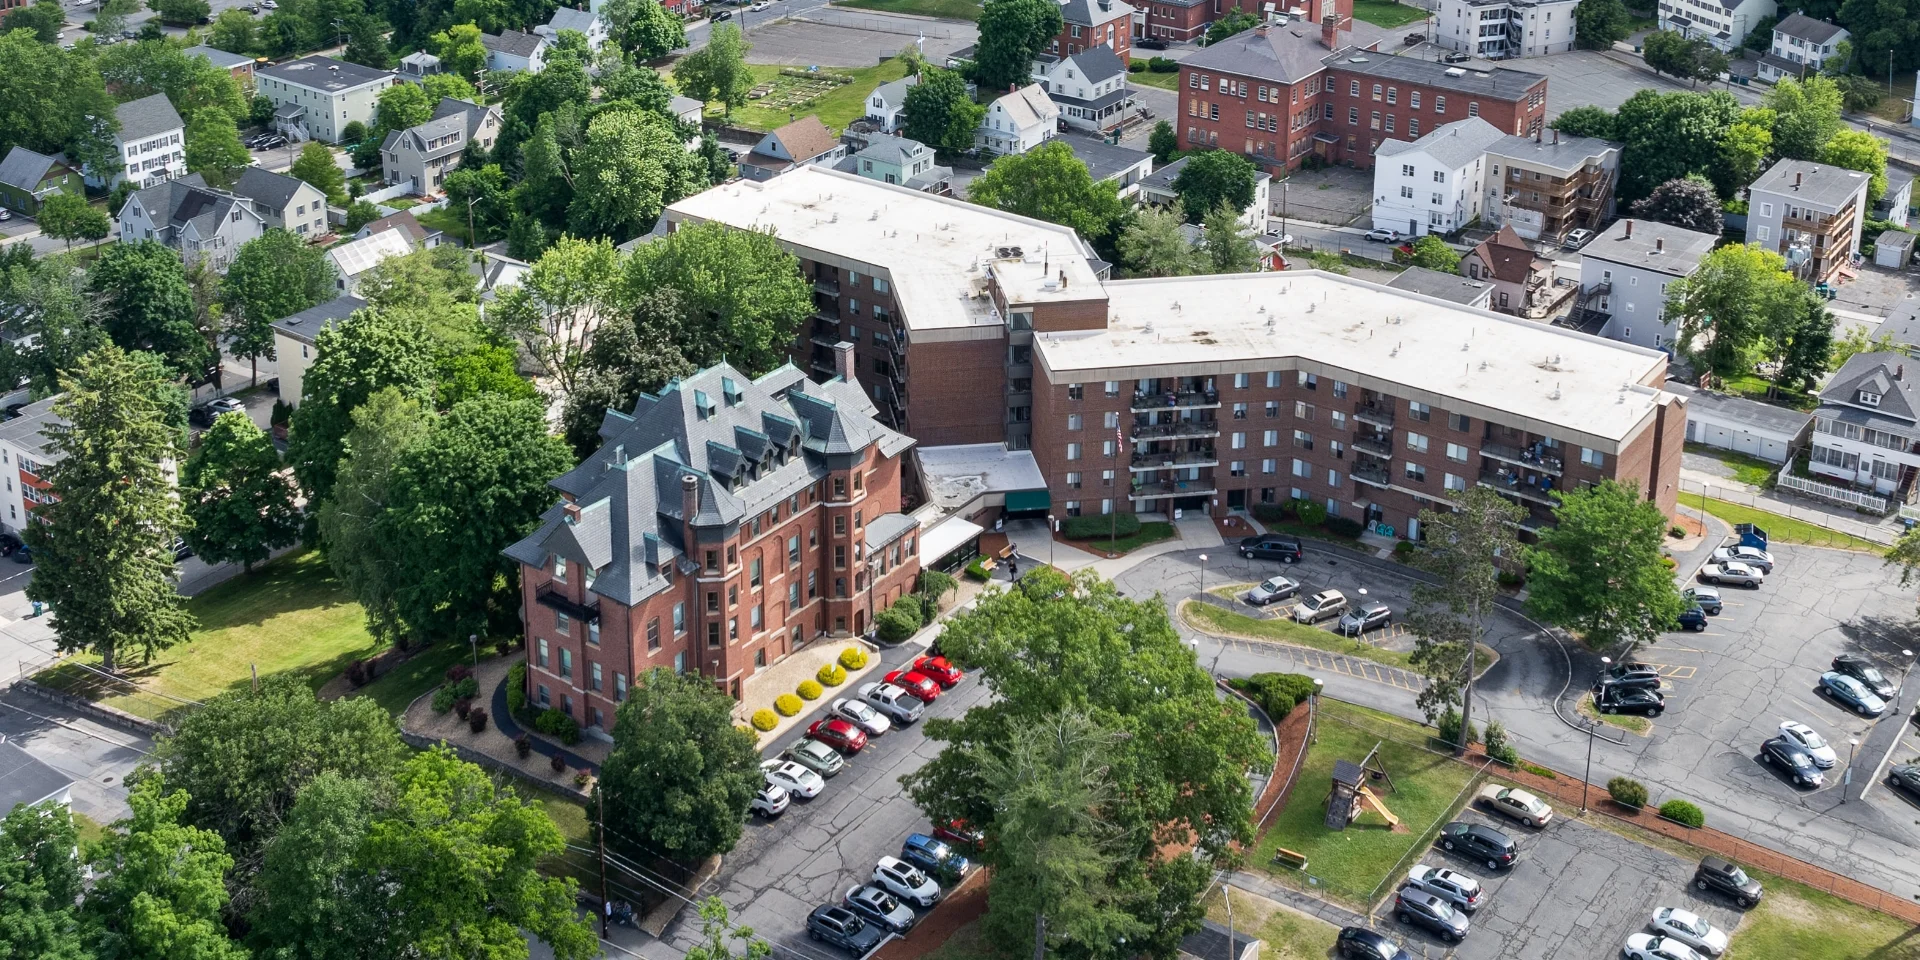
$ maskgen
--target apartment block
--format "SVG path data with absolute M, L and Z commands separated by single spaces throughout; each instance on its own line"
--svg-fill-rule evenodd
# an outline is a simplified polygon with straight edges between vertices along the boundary
M 1411 236 L 1453 232 L 1481 217 L 1487 171 L 1486 150 L 1505 135 L 1480 118 L 1469 118 L 1440 126 L 1414 142 L 1388 138 L 1379 148 L 1374 173 L 1373 227 L 1402 231 Z
M 1107 47 L 1124 62 L 1131 53 L 1135 8 L 1123 0 L 1062 0 L 1060 7 L 1063 23 L 1061 32 L 1049 42 L 1046 52 L 1064 58 L 1101 46 Z
M 1869 178 L 1865 173 L 1809 161 L 1779 160 L 1749 187 L 1748 241 L 1784 256 L 1797 276 L 1811 283 L 1831 282 L 1859 251 L 1865 219 Z
M 1667 288 L 1671 282 L 1691 275 L 1716 244 L 1719 237 L 1652 221 L 1625 219 L 1617 222 L 1582 248 L 1580 287 L 1570 322 L 1582 331 L 1652 349 L 1671 349 L 1679 333 L 1675 325 L 1664 319 Z
M 1776 15 L 1778 8 L 1777 0 L 1659 0 L 1656 8 L 1659 29 L 1681 32 L 1690 38 L 1704 38 L 1721 50 L 1730 52 L 1742 45 L 1748 33 L 1762 22 Z
M 257 74 L 258 94 L 275 102 L 274 127 L 295 139 L 313 139 L 328 143 L 339 142 L 347 125 L 355 121 L 372 127 L 380 93 L 398 81 L 395 73 L 322 56 L 311 56 L 258 69 Z
M 1580 0 L 1438 0 L 1435 16 L 1434 41 L 1438 46 L 1490 60 L 1568 52 L 1574 49 L 1576 30 L 1574 14 Z
M 1598 138 L 1562 137 L 1554 130 L 1529 137 L 1507 136 L 1488 148 L 1487 198 L 1484 209 L 1488 223 L 1509 226 L 1523 239 L 1564 242 L 1571 231 L 1582 228 L 1594 233 L 1614 216 L 1619 168 L 1619 147 Z

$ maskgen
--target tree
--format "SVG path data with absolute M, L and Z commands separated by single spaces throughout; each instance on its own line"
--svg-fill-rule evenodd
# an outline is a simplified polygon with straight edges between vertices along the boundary
M 105 670 L 113 671 L 127 655 L 147 656 L 185 640 L 194 622 L 175 586 L 171 539 L 186 523 L 162 465 L 178 456 L 179 431 L 166 422 L 158 398 L 162 385 L 147 366 L 110 344 L 88 354 L 64 380 L 66 392 L 52 408 L 60 420 L 43 427 L 51 457 L 42 474 L 55 500 L 38 504 L 33 511 L 47 522 L 23 525 L 37 565 L 27 596 L 52 606 L 57 648 L 63 652 L 85 650 L 100 655 Z
M 1704 38 L 1690 38 L 1676 31 L 1657 31 L 1646 38 L 1643 44 L 1643 56 L 1648 66 L 1656 70 L 1696 84 L 1701 80 L 1713 81 L 1727 69 L 1727 57 Z
M 105 309 L 65 258 L 33 259 L 30 245 L 17 244 L 0 249 L 0 302 L 20 311 L 18 340 L 0 340 L 0 377 L 12 383 L 28 378 L 34 396 L 48 396 L 61 391 L 60 377 L 75 368 L 84 355 L 111 342 L 103 326 Z
M 608 845 L 642 858 L 663 855 L 688 864 L 732 849 L 740 838 L 747 807 L 762 783 L 755 737 L 734 726 L 732 701 L 704 677 L 655 668 L 636 680 L 626 701 L 617 708 L 613 730 L 615 738 L 596 787 L 607 811 L 603 828 Z
M 541 391 L 518 371 L 518 355 L 512 346 L 489 344 L 464 352 L 443 354 L 436 365 L 437 378 L 435 400 L 438 409 L 446 410 L 465 400 L 485 395 L 499 396 L 509 399 L 535 400 L 541 397 Z
M 606 111 L 595 117 L 588 128 L 585 144 L 573 155 L 574 193 L 567 212 L 570 231 L 583 236 L 601 236 L 623 241 L 650 229 L 666 205 L 709 186 L 705 163 L 695 154 L 689 153 L 668 121 L 658 114 L 627 109 Z
M 533 530 L 553 499 L 547 483 L 575 464 L 564 442 L 548 434 L 541 403 L 487 395 L 458 403 L 435 423 L 429 434 L 402 454 L 390 474 L 387 523 L 399 543 L 408 578 L 395 589 L 395 609 L 412 634 L 438 640 L 488 632 L 516 622 L 520 603 L 517 579 L 518 565 L 500 552 Z
M 1209 26 L 1205 33 L 1203 46 L 1211 46 L 1252 28 L 1263 22 L 1260 18 L 1240 10 L 1235 9 L 1223 17 L 1214 21 Z
M 69 809 L 62 804 L 50 801 L 32 805 L 18 804 L 0 820 L 0 930 L 0 957 L 22 960 L 90 960 L 93 956 L 78 920 L 77 906 L 84 889 L 78 856 L 78 834 Z
M 20 29 L 33 30 L 37 40 L 44 44 L 56 44 L 65 22 L 64 8 L 58 0 L 37 0 L 30 6 L 17 6 L 0 19 L 0 31 L 9 32 Z
M 1658 185 L 1694 172 L 1713 178 L 1721 161 L 1720 146 L 1728 128 L 1743 117 L 1739 103 L 1722 90 L 1699 94 L 1685 92 L 1661 93 L 1642 89 L 1622 104 L 1615 116 L 1611 138 L 1622 142 L 1620 197 L 1629 201 L 1648 196 Z
M 120 34 L 125 28 L 128 17 L 139 11 L 140 7 L 139 0 L 102 0 L 95 13 L 93 33 L 97 36 L 111 36 Z
M 319 506 L 316 523 L 330 568 L 365 609 L 369 633 L 386 644 L 401 642 L 405 632 L 393 595 L 405 576 L 398 544 L 387 534 L 385 510 L 388 504 L 391 472 L 398 459 L 428 434 L 432 421 L 432 411 L 420 400 L 390 386 L 372 395 L 351 414 L 353 425 L 344 442 L 334 497 Z
M 1450 274 L 1458 273 L 1461 257 L 1437 235 L 1427 234 L 1413 241 L 1411 245 L 1411 265 Z
M 250 154 L 239 138 L 237 129 L 232 118 L 217 110 L 203 110 L 196 114 L 185 130 L 185 161 L 189 172 L 201 174 L 210 185 L 223 189 L 230 188 L 249 162 Z
M 42 232 L 48 236 L 65 241 L 68 251 L 75 239 L 96 240 L 105 237 L 111 227 L 107 215 L 87 202 L 83 196 L 62 191 L 51 194 L 42 203 L 38 219 Z
M 238 247 L 222 284 L 222 295 L 228 307 L 226 333 L 233 356 L 249 359 L 254 367 L 253 379 L 257 380 L 257 359 L 275 357 L 272 323 L 331 299 L 334 293 L 334 271 L 323 250 L 309 245 L 300 237 L 277 227 Z
M 1888 152 L 1887 143 L 1869 133 L 1849 129 L 1836 132 L 1820 154 L 1820 161 L 1833 166 L 1869 174 L 1868 207 L 1874 205 L 1884 196 L 1887 185 L 1886 173 Z
M 768 232 L 736 229 L 718 224 L 682 225 L 669 235 L 639 247 L 627 258 L 622 280 L 623 298 L 634 307 L 639 344 L 669 342 L 686 363 L 700 369 L 725 359 L 750 376 L 760 376 L 785 362 L 788 347 L 813 309 L 812 288 L 800 273 L 797 260 Z M 663 289 L 674 291 L 670 313 L 639 309 L 650 293 Z
M 1632 31 L 1632 17 L 1621 0 L 1595 0 L 1578 5 L 1573 13 L 1578 48 L 1592 50 L 1607 50 L 1615 43 L 1627 39 Z
M 1781 308 L 1793 292 L 1793 281 L 1781 256 L 1755 246 L 1729 245 L 1711 251 L 1692 274 L 1668 285 L 1664 321 L 1680 326 L 1679 347 L 1695 355 L 1697 362 L 1723 376 L 1747 370 L 1753 363 L 1774 311 Z M 1703 339 L 1707 342 L 1696 353 L 1695 348 Z
M 245 115 L 247 104 L 243 88 L 227 69 L 215 66 L 205 57 L 188 54 L 181 48 L 160 39 L 108 47 L 99 54 L 99 69 L 104 80 L 120 98 L 129 100 L 158 93 L 165 94 L 188 125 L 205 110 L 219 110 L 231 118 Z
M 642 64 L 636 63 L 631 56 L 611 47 L 604 47 L 597 59 L 598 79 L 603 103 L 624 103 L 664 115 L 672 115 L 671 104 L 675 91 L 658 72 Z M 689 140 L 698 126 L 697 120 L 685 132 Z
M 661 4 L 644 0 L 635 0 L 635 13 L 622 35 L 621 48 L 644 60 L 653 60 L 665 56 L 674 50 L 686 46 L 685 21 Z
M 1878 106 L 1883 98 L 1884 91 L 1880 84 L 1869 78 L 1855 74 L 1836 74 L 1831 76 L 1832 81 L 1841 94 L 1843 109 L 1853 112 L 1867 112 Z
M 1903 587 L 1909 586 L 1920 574 L 1920 527 L 1905 530 L 1885 555 L 1884 565 L 1898 565 L 1901 569 L 1901 583 Z
M 540 375 L 563 400 L 576 388 L 584 366 L 590 330 L 620 312 L 618 277 L 622 258 L 606 240 L 589 241 L 563 237 L 541 255 L 519 285 L 501 292 L 487 320 L 503 338 L 511 338 L 539 367 Z
M 558 118 L 551 112 L 540 117 L 531 136 L 524 144 L 521 182 L 513 189 L 516 205 L 541 224 L 558 229 L 566 224 L 566 213 L 574 195 L 572 174 L 558 138 Z
M 1114 235 L 1127 213 L 1113 181 L 1095 182 L 1086 167 L 1065 141 L 1053 140 L 1023 154 L 997 157 L 989 168 L 968 186 L 968 198 L 974 203 L 1071 227 L 1090 241 Z
M 322 503 L 331 497 L 343 441 L 352 426 L 351 413 L 379 389 L 396 387 L 406 396 L 423 402 L 430 396 L 434 380 L 433 341 L 423 323 L 403 313 L 379 307 L 357 311 L 345 319 L 321 328 L 315 335 L 315 359 L 303 378 L 301 401 L 292 418 L 287 457 L 311 503 Z
M 1457 704 L 1464 719 L 1456 753 L 1466 750 L 1472 715 L 1473 684 L 1478 670 L 1477 650 L 1495 610 L 1502 558 L 1517 558 L 1521 551 L 1515 532 L 1526 511 L 1489 486 L 1472 486 L 1449 495 L 1449 510 L 1423 509 L 1419 519 L 1424 536 L 1413 556 L 1412 563 L 1435 578 L 1415 584 L 1413 597 L 1416 608 L 1405 618 L 1416 639 L 1411 662 L 1429 681 L 1416 700 L 1430 722 Z
M 1614 115 L 1603 107 L 1588 104 L 1584 104 L 1564 110 L 1551 124 L 1553 129 L 1568 136 L 1613 139 L 1615 119 Z
M 448 98 L 475 102 L 479 99 L 475 87 L 465 78 L 458 74 L 444 72 L 423 77 L 420 84 L 430 103 L 437 104 L 442 100 Z
M 725 115 L 730 116 L 732 109 L 745 103 L 747 94 L 754 82 L 743 57 L 751 47 L 744 40 L 738 27 L 732 24 L 718 24 L 711 28 L 707 45 L 685 56 L 677 63 L 673 72 L 675 83 L 683 94 L 707 103 L 718 101 L 723 103 Z
M 191 525 L 185 536 L 190 547 L 211 563 L 240 562 L 249 572 L 252 565 L 266 560 L 274 549 L 291 544 L 297 539 L 301 523 L 291 479 L 280 474 L 281 461 L 271 439 L 243 411 L 219 415 L 187 462 L 182 479 L 182 493 Z
M 331 150 L 318 142 L 309 142 L 302 149 L 289 172 L 294 178 L 305 182 L 319 190 L 327 197 L 330 203 L 340 204 L 346 201 L 344 173 L 337 164 Z M 408 84 L 397 84 L 394 89 Z
M 350 235 L 356 233 L 363 227 L 381 218 L 378 207 L 372 203 L 363 199 L 354 201 L 347 207 L 344 231 Z
M 670 378 L 687 375 L 695 369 L 672 339 L 685 312 L 681 294 L 669 287 L 646 288 L 630 300 L 629 313 L 599 327 L 590 339 L 576 387 L 564 397 L 562 423 L 565 439 L 578 458 L 585 458 L 601 445 L 597 431 L 609 410 L 631 411 L 641 393 L 656 393 Z
M 1672 627 L 1685 607 L 1661 550 L 1669 523 L 1657 505 L 1644 498 L 1636 484 L 1603 479 L 1600 483 L 1577 490 L 1554 491 L 1556 524 L 1539 530 L 1539 543 L 1524 552 L 1529 569 L 1527 609 L 1532 616 L 1579 634 L 1592 649 L 1611 652 L 1622 661 L 1639 645 L 1651 643 Z
M 1802 79 L 1782 77 L 1762 100 L 1763 106 L 1773 111 L 1775 119 L 1772 129 L 1773 144 L 1776 155 L 1782 159 L 1819 160 L 1828 143 L 1842 128 L 1841 112 L 1842 94 L 1829 78 L 1816 75 Z
M 1246 157 L 1225 150 L 1206 150 L 1189 154 L 1185 159 L 1185 165 L 1174 179 L 1172 187 L 1183 203 L 1190 222 L 1199 222 L 1200 218 L 1223 204 L 1238 212 L 1247 210 L 1253 203 L 1257 169 Z
M 377 17 L 362 13 L 354 13 L 344 19 L 348 43 L 341 57 L 347 61 L 381 70 L 391 69 L 393 58 L 386 36 L 387 25 Z
M 229 896 L 221 880 L 233 863 L 218 835 L 179 822 L 189 800 L 185 791 L 168 791 L 164 776 L 155 774 L 135 781 L 128 797 L 133 816 L 117 825 L 125 832 L 108 832 L 91 863 L 98 876 L 86 897 L 83 912 L 89 927 L 89 936 L 101 956 L 135 960 L 171 960 L 184 957 L 199 960 L 245 960 L 247 952 L 229 939 L 220 916 Z
M 1164 165 L 1171 162 L 1179 152 L 1179 144 L 1177 135 L 1171 123 L 1165 120 L 1159 120 L 1150 133 L 1148 144 L 1149 150 L 1154 156 L 1156 165 Z
M 378 797 L 384 784 L 327 771 L 310 779 L 297 793 L 282 824 L 268 842 L 251 889 L 255 899 L 247 918 L 260 956 L 294 960 L 360 960 L 365 957 L 391 955 L 380 914 L 381 880 L 359 872 L 356 862 L 377 809 Z
M 161 22 L 173 26 L 187 27 L 195 25 L 211 15 L 211 7 L 207 0 L 148 0 L 149 9 L 153 10 Z
M 1245 235 L 1236 210 L 1223 205 L 1216 208 L 1205 217 L 1203 234 L 1199 247 L 1199 253 L 1209 272 L 1214 274 L 1252 272 L 1258 269 L 1261 263 L 1259 251 L 1251 239 Z
M 1731 195 L 1751 184 L 1758 176 L 1762 163 L 1772 152 L 1771 113 L 1767 117 L 1768 126 L 1744 118 L 1728 127 L 1722 140 L 1720 154 L 1724 176 L 1716 181 L 1716 187 Z
M 1670 181 L 1661 185 L 1646 197 L 1635 202 L 1631 208 L 1634 216 L 1695 231 L 1717 235 L 1721 232 L 1722 224 L 1721 206 L 1712 184 L 1696 173 Z
M 385 89 L 379 94 L 376 112 L 376 128 L 385 131 L 405 130 L 426 122 L 431 119 L 434 106 L 421 86 L 408 83 L 398 83 Z
M 252 52 L 259 46 L 255 18 L 244 10 L 229 9 L 223 11 L 215 18 L 209 30 L 208 45 L 228 53 L 247 54 Z
M 718 896 L 710 896 L 699 905 L 701 928 L 699 942 L 685 953 L 687 960 L 767 960 L 771 955 L 771 945 L 764 939 L 755 937 L 752 929 L 747 927 L 735 927 L 730 924 L 729 913 L 725 903 Z M 738 940 L 744 946 L 737 952 L 728 945 L 731 940 Z
M 977 104 L 968 96 L 964 79 L 956 71 L 928 68 L 922 72 L 918 83 L 909 88 L 903 107 L 905 123 L 904 134 L 937 150 L 950 153 L 965 151 L 973 146 L 974 137 L 985 111 L 984 106 Z
M 1897 348 L 1891 332 L 1883 332 L 1869 339 L 1867 326 L 1851 323 L 1842 337 L 1834 341 L 1830 349 L 1827 369 L 1840 369 L 1855 355 L 1864 352 L 1887 352 Z
M 1803 282 L 1795 281 L 1779 306 L 1770 311 L 1765 343 L 1767 356 L 1777 366 L 1772 385 L 1789 389 L 1808 390 L 1827 372 L 1834 345 L 1832 316 L 1828 312 L 1826 298 Z
M 489 54 L 481 39 L 482 31 L 472 23 L 453 25 L 433 38 L 433 46 L 446 71 L 468 80 L 475 80 L 486 70 Z
M 150 351 L 164 358 L 175 375 L 197 379 L 216 363 L 217 355 L 211 343 L 212 331 L 200 329 L 186 272 L 178 254 L 157 241 L 144 240 L 107 246 L 88 274 L 92 291 L 106 301 L 105 330 L 122 349 Z
M 445 176 L 442 185 L 448 199 L 448 209 L 467 214 L 473 231 L 472 245 L 477 246 L 489 242 L 497 237 L 511 213 L 508 189 L 505 177 L 498 165 L 489 164 L 479 167 L 462 166 Z
M 1151 206 L 1141 208 L 1134 213 L 1117 241 L 1122 265 L 1128 277 L 1172 277 L 1203 273 L 1205 266 L 1184 232 L 1185 215 L 1177 198 L 1172 205 L 1163 207 Z
M 73 162 L 98 169 L 118 162 L 113 136 L 118 121 L 114 119 L 115 100 L 108 95 L 93 59 L 71 55 L 23 29 L 0 34 L 0 75 L 8 79 L 0 88 L 0 148 L 23 146 L 49 155 L 65 150 Z
M 1031 83 L 1032 61 L 1046 48 L 1047 42 L 1061 32 L 1064 22 L 1058 5 L 1048 0 L 986 0 L 978 22 L 978 42 L 975 49 L 972 77 L 983 90 L 1000 91 Z

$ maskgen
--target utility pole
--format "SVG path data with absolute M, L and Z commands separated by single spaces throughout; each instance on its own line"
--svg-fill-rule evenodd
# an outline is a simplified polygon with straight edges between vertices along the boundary
M 1035 938 L 1033 960 L 1045 960 L 1045 949 L 1046 919 L 1043 913 L 1037 913 L 1035 924 Z
M 611 906 L 608 896 L 605 841 L 606 830 L 604 812 L 604 790 L 596 784 L 595 793 L 597 805 L 599 866 L 600 876 L 600 894 L 602 902 L 601 921 L 601 938 L 606 939 L 609 935 L 609 921 L 611 914 Z

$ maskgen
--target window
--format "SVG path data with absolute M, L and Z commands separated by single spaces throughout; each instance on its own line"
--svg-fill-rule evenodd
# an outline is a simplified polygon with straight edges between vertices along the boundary
M 1418 117 L 1409 118 L 1408 125 L 1408 135 L 1417 137 L 1420 132 L 1420 121 Z
M 616 702 L 624 702 L 627 694 L 627 680 L 624 673 L 616 672 L 614 676 L 614 686 Z
M 1068 443 L 1066 446 L 1066 452 L 1065 459 L 1069 461 L 1078 461 L 1081 457 L 1081 451 L 1082 445 L 1078 443 Z
M 817 578 L 817 571 L 808 571 L 807 576 L 807 596 L 810 601 L 818 597 Z
M 1277 469 L 1277 460 L 1271 459 L 1263 459 L 1261 462 L 1261 473 L 1265 475 L 1272 475 L 1276 473 Z
M 1293 433 L 1293 446 L 1309 450 L 1313 449 L 1313 438 L 1308 432 L 1296 429 Z M 1277 431 L 1267 431 L 1265 435 L 1266 439 L 1265 446 L 1277 446 Z
M 1119 426 L 1119 413 L 1114 411 L 1108 411 L 1103 416 L 1103 426 L 1108 429 L 1117 429 Z
M 646 647 L 649 652 L 656 651 L 660 648 L 660 622 L 658 618 L 653 618 L 648 623 L 646 633 Z
M 1291 475 L 1295 477 L 1310 477 L 1312 473 L 1312 467 L 1305 460 L 1293 459 L 1291 465 Z
M 568 636 L 570 633 L 570 617 L 565 613 L 556 611 L 555 615 L 556 623 L 556 632 L 563 636 Z
M 1234 477 L 1244 477 L 1246 474 L 1244 461 L 1230 461 L 1229 467 L 1230 469 L 1230 475 Z
M 1470 102 L 1468 106 L 1468 117 L 1479 117 L 1479 110 L 1477 102 Z
M 1452 430 L 1460 432 L 1469 432 L 1471 422 L 1470 418 L 1463 414 L 1454 413 L 1449 415 L 1448 420 L 1449 426 Z
M 1232 419 L 1239 420 L 1245 420 L 1248 416 L 1248 404 L 1241 402 L 1237 402 L 1232 405 L 1231 411 Z
M 1415 168 L 1410 164 L 1402 164 L 1402 176 L 1411 177 L 1415 175 Z
M 1436 95 L 1434 109 L 1437 114 L 1446 114 L 1446 99 L 1444 96 Z
M 1295 417 L 1302 420 L 1310 421 L 1314 418 L 1315 406 L 1301 401 L 1296 401 L 1295 406 Z
M 1340 411 L 1330 411 L 1330 423 L 1335 431 L 1344 431 L 1346 428 L 1347 414 Z
M 548 641 L 544 638 L 539 638 L 537 648 L 537 658 L 536 662 L 537 666 L 543 669 L 547 667 L 549 662 Z
M 799 534 L 794 534 L 787 539 L 787 557 L 789 566 L 797 565 L 800 561 L 800 551 Z
M 686 629 L 686 604 L 682 602 L 676 602 L 672 609 L 672 625 L 673 633 L 677 636 L 684 633 Z
M 1070 431 L 1078 431 L 1083 429 L 1083 419 L 1081 414 L 1075 413 L 1067 415 L 1067 429 Z
M 1246 446 L 1246 433 L 1242 432 L 1235 432 L 1230 435 L 1230 449 L 1244 449 Z
M 1861 405 L 1873 407 L 1878 407 L 1882 398 L 1881 394 L 1863 390 L 1858 392 L 1858 401 Z
M 567 564 L 566 559 L 556 554 L 553 559 L 553 578 L 555 582 L 564 583 L 567 581 Z
M 1450 442 L 1446 444 L 1446 455 L 1449 460 L 1462 463 L 1466 462 L 1468 458 L 1468 449 L 1463 445 L 1452 443 Z
M 1437 170 L 1433 173 L 1432 178 L 1435 183 L 1446 183 L 1446 175 L 1444 170 Z
M 1406 445 L 1407 449 L 1416 453 L 1426 453 L 1428 449 L 1428 438 L 1423 435 L 1409 432 L 1406 436 Z
M 1082 475 L 1078 472 L 1070 471 L 1066 473 L 1066 483 L 1069 489 L 1080 489 L 1082 482 Z
M 1415 482 L 1424 482 L 1425 478 L 1425 467 L 1412 461 L 1404 461 L 1404 471 L 1406 479 Z
M 1582 447 L 1581 460 L 1583 464 L 1597 468 L 1604 468 L 1605 453 L 1591 448 Z
M 1233 387 L 1236 389 L 1248 389 L 1250 385 L 1249 375 L 1245 373 L 1234 374 Z
M 1078 383 L 1072 383 L 1067 385 L 1068 399 L 1073 400 L 1082 400 L 1084 397 L 1083 385 Z
M 1448 473 L 1443 475 L 1443 485 L 1446 490 L 1451 491 L 1464 491 L 1466 488 L 1466 482 L 1464 477 Z
M 1382 114 L 1378 111 L 1372 111 L 1370 114 L 1370 129 L 1377 130 L 1381 129 L 1381 122 Z
M 602 666 L 598 663 L 592 663 L 590 666 L 590 689 L 597 692 L 602 690 Z
M 1431 422 L 1431 409 L 1430 405 L 1409 400 L 1408 412 L 1411 419 L 1423 422 Z
M 1104 394 L 1109 397 L 1118 396 L 1120 385 L 1119 381 L 1106 381 L 1104 385 Z
M 763 580 L 763 562 L 761 558 L 757 556 L 752 560 L 750 567 L 750 586 L 755 589 L 761 588 Z
M 572 650 L 565 648 L 561 648 L 559 652 L 559 675 L 563 678 L 571 678 L 572 674 Z
M 1419 109 L 1421 105 L 1421 100 L 1422 94 L 1420 90 L 1416 89 L 1409 92 L 1409 106 L 1414 109 Z
M 1265 402 L 1264 409 L 1264 413 L 1267 418 L 1276 418 L 1279 414 L 1279 401 L 1270 400 Z
M 1357 125 L 1359 121 L 1359 112 L 1357 107 L 1350 107 L 1348 121 L 1349 125 Z
M 790 609 L 798 607 L 801 603 L 800 594 L 800 586 L 797 579 L 789 584 L 788 595 L 788 605 Z

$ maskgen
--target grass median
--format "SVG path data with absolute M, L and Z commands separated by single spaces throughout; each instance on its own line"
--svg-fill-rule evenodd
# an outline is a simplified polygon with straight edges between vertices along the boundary
M 1410 652 L 1383 648 L 1342 636 L 1331 631 L 1284 618 L 1268 619 L 1258 618 L 1209 604 L 1186 600 L 1180 604 L 1180 615 L 1189 627 L 1217 636 L 1291 644 L 1362 659 L 1402 669 L 1413 670 Z M 1499 660 L 1499 653 L 1482 643 L 1478 649 L 1481 674 Z M 1217 587 L 1207 591 L 1230 598 L 1245 590 L 1243 586 Z
M 1729 524 L 1751 523 L 1767 531 L 1771 543 L 1830 547 L 1878 554 L 1886 552 L 1886 545 L 1763 510 L 1727 501 L 1682 494 L 1679 498 L 1679 505 L 1703 510 Z

